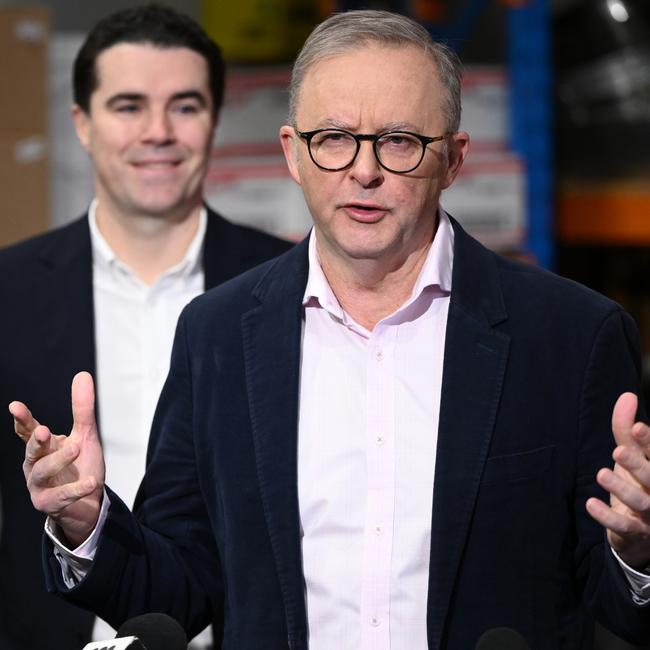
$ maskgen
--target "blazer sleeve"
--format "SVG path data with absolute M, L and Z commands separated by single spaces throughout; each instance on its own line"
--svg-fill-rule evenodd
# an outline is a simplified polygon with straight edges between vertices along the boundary
M 640 347 L 636 325 L 626 313 L 618 309 L 605 318 L 595 337 L 584 376 L 579 407 L 578 444 L 576 456 L 575 501 L 576 525 L 578 542 L 575 556 L 577 577 L 583 585 L 584 599 L 597 620 L 617 635 L 632 642 L 647 639 L 650 632 L 650 609 L 648 605 L 639 606 L 633 601 L 630 586 L 620 566 L 611 552 L 604 530 L 592 520 L 585 507 L 586 500 L 594 495 L 608 502 L 609 496 L 596 482 L 596 473 L 604 463 L 612 465 L 611 452 L 614 445 L 611 430 L 611 406 L 622 392 L 631 391 L 640 394 Z M 645 411 L 642 402 L 637 417 L 644 419 Z
M 177 619 L 190 635 L 196 634 L 210 622 L 222 620 L 223 598 L 220 560 L 199 482 L 193 435 L 193 415 L 191 373 L 186 341 L 185 320 L 182 313 L 176 332 L 169 375 L 162 391 L 154 419 L 149 446 L 147 471 L 137 496 L 133 515 L 117 496 L 107 488 L 111 505 L 92 568 L 83 580 L 72 589 L 65 588 L 50 540 L 44 539 L 44 565 L 48 590 L 62 594 L 70 601 L 94 612 L 115 627 L 130 617 L 149 612 L 163 611 Z

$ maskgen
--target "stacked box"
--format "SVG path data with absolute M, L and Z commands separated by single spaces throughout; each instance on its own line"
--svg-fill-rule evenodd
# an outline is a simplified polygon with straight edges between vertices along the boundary
M 47 229 L 49 220 L 47 145 L 46 126 L 47 122 L 46 79 L 47 48 L 49 27 L 48 12 L 45 8 L 0 8 L 0 79 L 2 84 L 3 100 L 0 104 L 0 247 Z

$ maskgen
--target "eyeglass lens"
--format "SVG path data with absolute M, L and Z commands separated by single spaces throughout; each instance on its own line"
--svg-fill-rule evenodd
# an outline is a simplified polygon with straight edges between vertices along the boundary
M 396 172 L 407 171 L 418 165 L 423 155 L 423 143 L 412 135 L 398 132 L 383 134 L 376 142 L 375 149 L 377 157 L 383 166 Z M 358 146 L 354 137 L 350 134 L 333 130 L 327 130 L 315 134 L 310 143 L 312 157 L 316 163 L 322 167 L 330 169 L 341 169 L 351 164 L 356 155 Z

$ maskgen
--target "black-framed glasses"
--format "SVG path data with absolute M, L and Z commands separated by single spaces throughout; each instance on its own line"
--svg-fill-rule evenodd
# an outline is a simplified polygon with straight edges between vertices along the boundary
M 311 159 L 319 168 L 328 171 L 340 171 L 352 165 L 360 149 L 361 141 L 372 141 L 374 154 L 379 165 L 388 171 L 395 173 L 407 173 L 416 169 L 422 161 L 428 144 L 442 140 L 452 134 L 449 132 L 433 138 L 406 131 L 392 131 L 379 134 L 354 134 L 342 129 L 330 128 L 303 132 L 296 129 L 297 134 L 306 141 Z

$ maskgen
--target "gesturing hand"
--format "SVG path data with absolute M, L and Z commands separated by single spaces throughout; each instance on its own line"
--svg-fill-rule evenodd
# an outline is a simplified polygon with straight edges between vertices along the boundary
M 36 509 L 49 515 L 57 524 L 72 546 L 77 546 L 85 540 L 94 528 L 98 518 L 103 492 L 105 472 L 104 460 L 94 414 L 94 387 L 91 375 L 83 371 L 74 377 L 71 392 L 73 427 L 69 436 L 52 434 L 48 428 L 39 424 L 33 417 L 27 406 L 20 402 L 12 402 L 8 408 L 14 419 L 15 432 L 27 443 L 23 470 L 32 501 Z
M 617 446 L 613 453 L 615 464 L 614 469 L 602 468 L 597 475 L 598 483 L 610 493 L 610 506 L 595 497 L 587 501 L 586 507 L 591 516 L 606 528 L 610 545 L 628 565 L 634 568 L 644 568 L 650 564 L 650 427 L 641 422 L 635 422 L 637 407 L 637 397 L 631 393 L 625 393 L 619 397 L 614 408 L 612 420 L 612 427 Z

